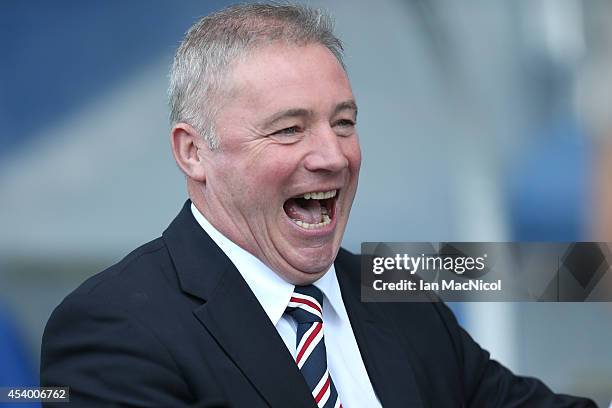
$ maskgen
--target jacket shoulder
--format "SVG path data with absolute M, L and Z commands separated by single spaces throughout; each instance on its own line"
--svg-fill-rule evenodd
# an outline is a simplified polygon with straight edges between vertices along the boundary
M 167 279 L 162 270 L 165 262 L 170 262 L 163 240 L 157 239 L 138 248 L 116 264 L 90 278 L 64 299 L 51 314 L 44 331 L 41 344 L 41 384 L 47 386 L 69 386 L 71 390 L 71 403 L 80 406 L 107 406 L 111 401 L 123 406 L 184 406 L 183 402 L 193 400 L 191 390 L 182 376 L 180 367 L 175 355 L 165 340 L 176 327 L 170 325 L 172 312 L 159 298 L 167 299 L 168 293 Z M 100 379 L 100 372 L 113 372 Z
M 110 296 L 112 297 L 126 289 L 133 289 L 137 286 L 141 286 L 145 283 L 155 279 L 156 275 L 160 274 L 160 270 L 164 263 L 169 262 L 169 256 L 164 242 L 161 238 L 157 238 L 132 251 L 117 263 L 87 279 L 71 293 L 67 297 L 87 295 L 96 296 Z

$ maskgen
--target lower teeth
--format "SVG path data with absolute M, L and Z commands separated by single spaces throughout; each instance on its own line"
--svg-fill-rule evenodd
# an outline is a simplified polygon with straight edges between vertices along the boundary
M 309 223 L 301 221 L 302 220 L 292 220 L 299 226 L 308 229 L 313 229 L 320 228 L 327 225 L 331 223 L 331 219 L 328 214 L 323 214 L 322 216 L 322 220 L 320 223 L 314 224 Z

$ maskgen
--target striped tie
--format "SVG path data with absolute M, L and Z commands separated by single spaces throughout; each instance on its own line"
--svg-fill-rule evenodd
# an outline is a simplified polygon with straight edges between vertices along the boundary
M 322 308 L 323 293 L 314 286 L 296 286 L 286 311 L 290 315 L 297 321 L 296 356 L 296 362 L 306 381 L 319 408 L 342 408 L 339 397 L 328 370 L 325 345 L 323 337 Z

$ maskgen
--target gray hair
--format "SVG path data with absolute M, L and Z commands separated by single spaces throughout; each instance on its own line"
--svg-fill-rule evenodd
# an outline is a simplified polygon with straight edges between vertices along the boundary
M 298 5 L 270 3 L 256 3 L 231 6 L 202 18 L 190 28 L 176 52 L 170 74 L 169 96 L 170 120 L 172 126 L 180 122 L 188 123 L 198 131 L 211 149 L 216 149 L 219 145 L 218 137 L 215 133 L 215 120 L 219 107 L 219 97 L 222 93 L 230 68 L 230 64 L 238 58 L 243 58 L 251 51 L 260 46 L 276 42 L 300 46 L 310 44 L 320 44 L 326 47 L 337 59 L 344 69 L 342 42 L 333 34 L 333 22 L 330 16 L 320 10 Z

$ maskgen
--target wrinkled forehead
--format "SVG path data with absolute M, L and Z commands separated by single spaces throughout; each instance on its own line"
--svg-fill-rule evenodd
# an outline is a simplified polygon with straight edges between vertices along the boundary
M 252 49 L 235 59 L 226 73 L 226 78 L 224 82 L 225 96 L 230 99 L 245 98 L 247 103 L 260 104 L 273 100 L 300 99 L 301 96 L 311 98 L 317 95 L 323 100 L 326 96 L 340 100 L 352 99 L 352 92 L 349 80 L 344 68 L 331 51 L 321 44 L 313 43 L 299 45 L 280 42 L 272 42 Z

